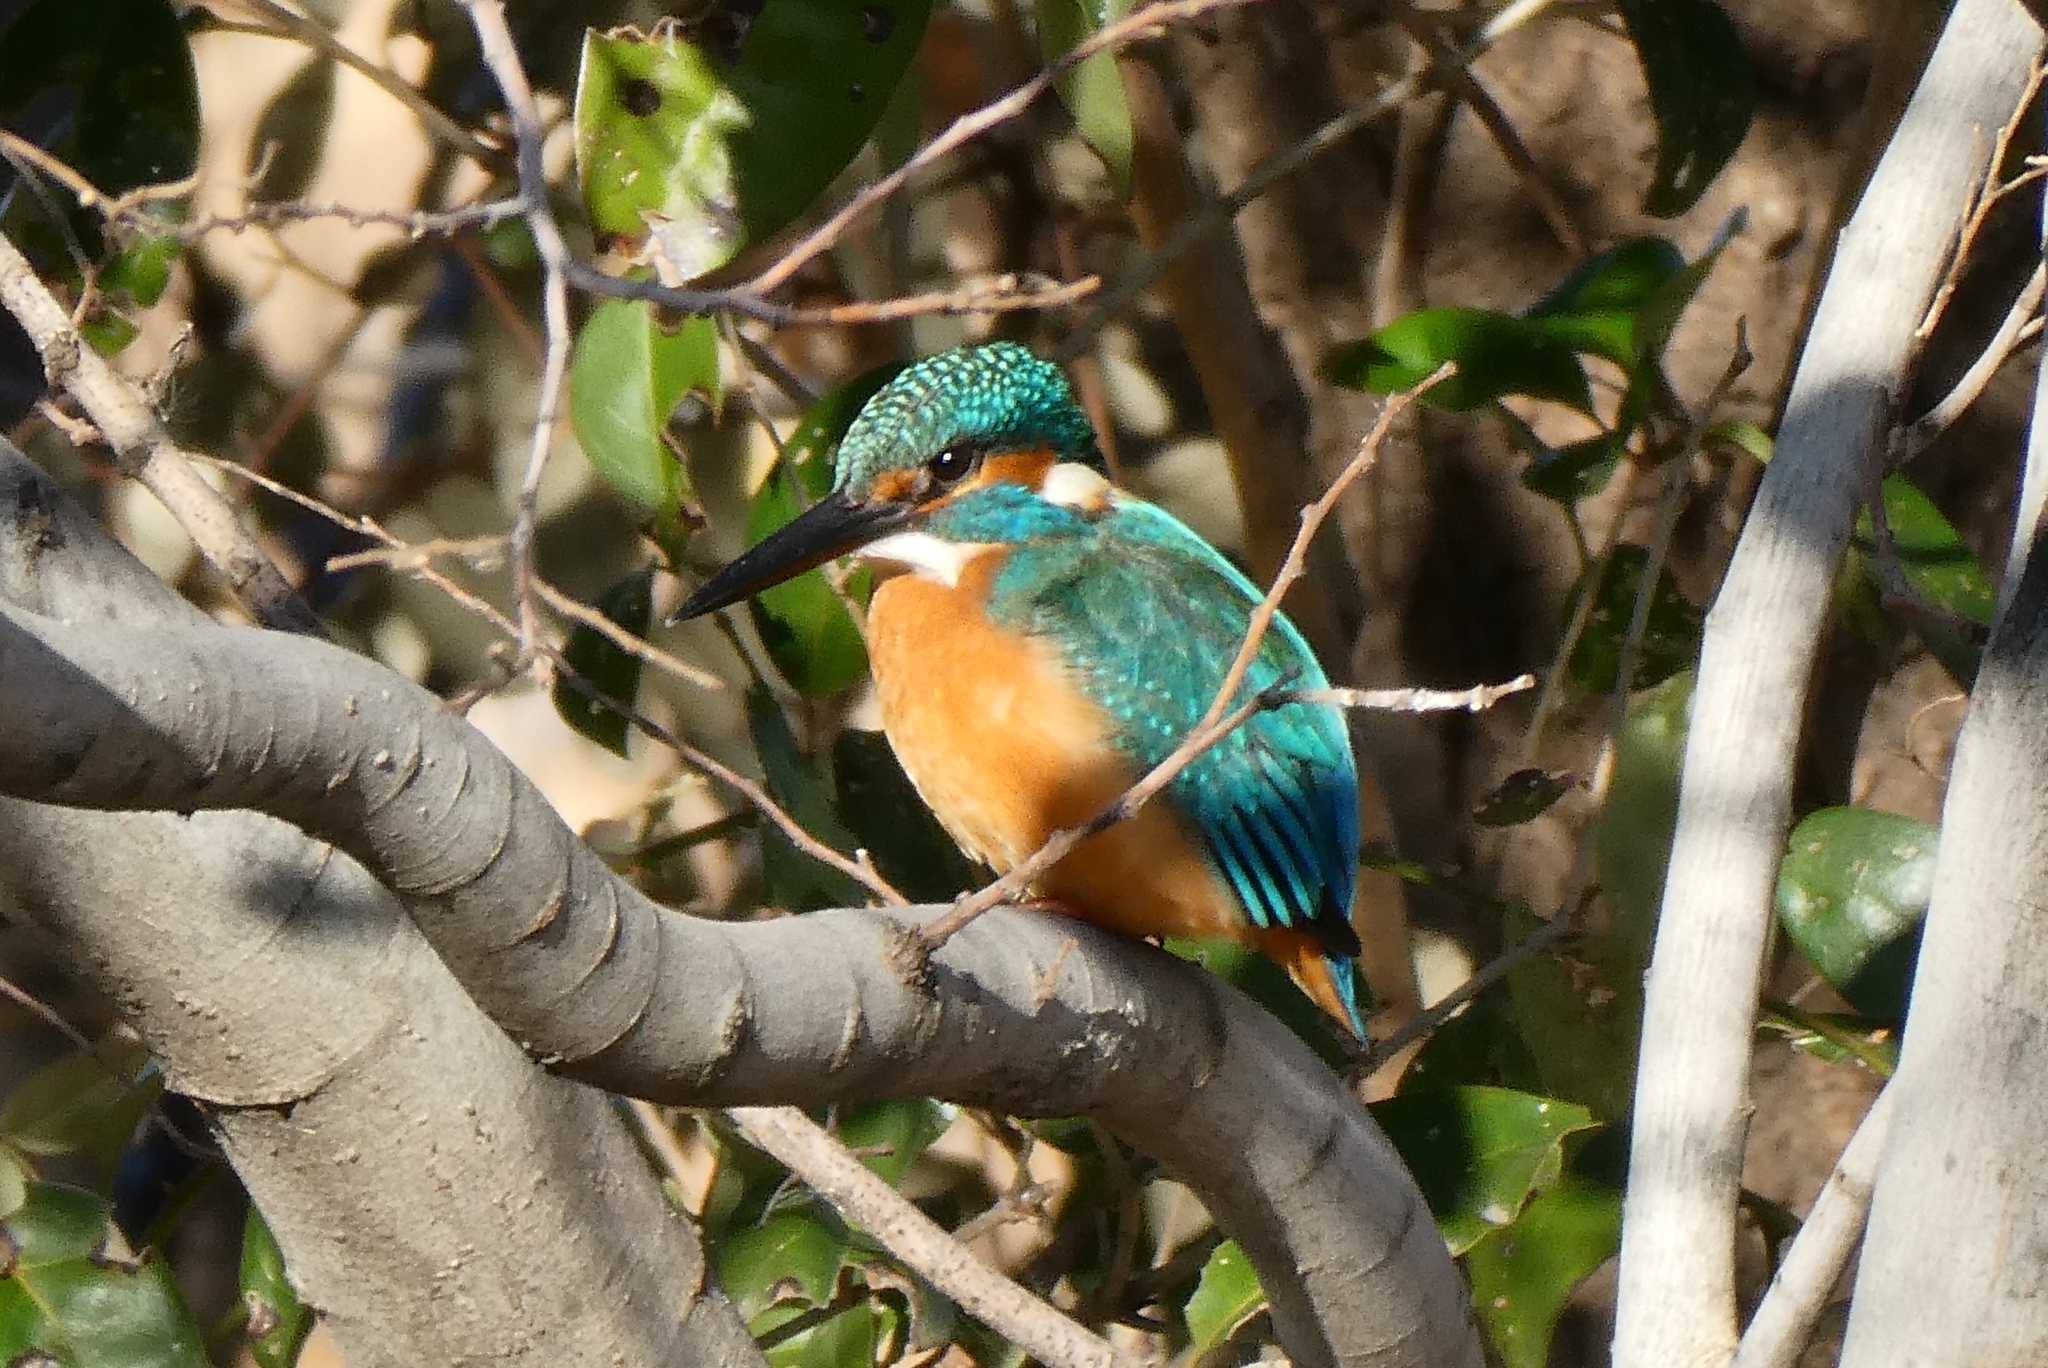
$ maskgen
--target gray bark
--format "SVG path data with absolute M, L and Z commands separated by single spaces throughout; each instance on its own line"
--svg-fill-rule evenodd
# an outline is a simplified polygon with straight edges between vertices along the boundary
M 2039 371 L 2023 489 L 2001 605 L 1972 693 L 1944 804 L 1934 886 L 1896 1078 L 1897 1113 L 1882 1155 L 1842 1362 L 1846 1368 L 1900 1368 L 1957 1363 L 1993 1368 L 2038 1364 L 2048 1355 L 2048 1106 L 2048 701 L 2048 366 Z
M 513 1037 L 568 1077 L 658 1100 L 701 1105 L 799 1103 L 920 1094 L 1023 1113 L 1092 1115 L 1189 1181 L 1249 1253 L 1272 1300 L 1276 1328 L 1299 1364 L 1476 1365 L 1480 1358 L 1463 1285 L 1407 1173 L 1367 1114 L 1284 1028 L 1216 980 L 1163 954 L 1045 914 L 999 909 L 954 938 L 914 982 L 895 966 L 916 910 L 831 912 L 738 926 L 691 919 L 655 906 L 610 873 L 501 754 L 429 695 L 368 661 L 314 640 L 209 625 L 65 620 L 15 604 L 0 606 L 0 701 L 14 721 L 0 732 L 0 792 L 74 808 L 267 811 L 349 851 L 396 895 L 477 1004 Z M 557 1182 L 539 1159 L 516 1172 L 523 1181 Z
M 42 929 L 82 974 L 117 1001 L 165 1066 L 171 1086 L 198 1099 L 285 1251 L 294 1278 L 326 1318 L 353 1365 L 739 1363 L 760 1361 L 737 1315 L 706 1279 L 697 1235 L 670 1205 L 605 1097 L 539 1070 L 475 1008 L 390 896 L 355 861 L 273 819 L 250 813 L 100 813 L 0 798 L 0 907 Z M 0 601 L 53 622 L 89 623 L 115 633 L 207 621 L 154 579 L 18 454 L 0 442 Z M 0 691 L 6 733 L 28 742 L 44 734 L 37 718 L 68 708 L 61 691 L 30 699 Z
M 1793 768 L 1815 654 L 1853 512 L 1892 416 L 1891 405 L 1915 350 L 1914 337 L 1997 129 L 2014 110 L 2041 32 L 2014 0 L 1959 0 L 1927 71 L 1842 238 L 1795 378 L 1775 451 L 1707 626 L 1685 757 L 1680 808 L 1647 990 L 1623 1235 L 1615 1358 L 1618 1368 L 1691 1368 L 1728 1363 L 1737 1345 L 1733 1250 L 1744 1141 L 1751 1041 L 1773 889 L 1788 823 Z

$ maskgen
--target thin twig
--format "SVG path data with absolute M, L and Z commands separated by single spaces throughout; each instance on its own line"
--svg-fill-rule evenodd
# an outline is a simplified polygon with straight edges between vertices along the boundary
M 856 1225 L 976 1318 L 1052 1368 L 1135 1368 L 1135 1364 L 1101 1338 L 984 1263 L 852 1155 L 823 1128 L 795 1107 L 732 1108 L 727 1114 L 747 1140 L 776 1158 Z
M 1895 1089 L 1888 1085 L 1878 1096 L 1852 1136 L 1780 1264 L 1740 1342 L 1732 1368 L 1791 1368 L 1811 1338 L 1813 1330 L 1863 1231 L 1871 1199 L 1873 1182 L 1889 1130 Z
M 2029 328 L 2037 322 L 2048 281 L 2048 267 L 2038 263 L 1991 339 L 1946 395 L 1898 433 L 1890 463 L 1895 469 L 1927 450 L 1979 397 L 2003 365 L 2039 330 Z
M 1391 425 L 1416 399 L 1455 372 L 1455 364 L 1447 363 L 1417 385 L 1389 397 L 1355 455 L 1322 496 L 1302 510 L 1300 530 L 1265 595 L 1250 616 L 1243 641 L 1205 713 L 1174 750 L 1109 805 L 1084 824 L 1055 831 L 1039 849 L 989 885 L 958 900 L 950 910 L 913 934 L 911 950 L 927 955 L 984 912 L 1017 896 L 1083 841 L 1134 814 L 1190 764 L 1286 690 L 1286 686 L 1258 692 L 1233 708 L 1233 703 L 1287 591 L 1302 574 L 1310 541 L 1350 485 L 1374 464 Z
M 94 1047 L 88 1038 L 54 1009 L 4 976 L 0 974 L 0 994 L 62 1034 L 83 1052 L 91 1053 Z
M 812 260 L 831 247 L 852 223 L 898 191 L 915 175 L 945 155 L 1012 118 L 1053 87 L 1060 76 L 1093 55 L 1121 47 L 1150 36 L 1169 24 L 1185 23 L 1212 11 L 1246 3 L 1252 0 L 1157 0 L 1100 29 L 1005 95 L 959 118 L 892 172 L 868 186 L 768 268 L 742 286 L 746 292 L 764 295 L 787 281 Z
M 680 659 L 617 624 L 600 612 L 568 595 L 543 579 L 535 578 L 534 590 L 546 604 L 560 614 L 600 634 L 622 651 L 675 677 L 700 688 L 725 689 L 726 682 L 715 674 Z
M 134 386 L 82 340 L 71 319 L 11 241 L 0 234 L 0 303 L 20 322 L 38 350 L 51 383 L 71 393 L 104 436 L 122 473 L 137 479 L 165 505 L 259 624 L 283 630 L 321 636 L 324 628 L 265 553 L 252 530 L 221 494 L 205 481 Z
M 1522 964 L 1570 937 L 1576 931 L 1576 918 L 1561 910 L 1523 939 L 1474 972 L 1463 984 L 1373 1045 L 1352 1070 L 1359 1076 L 1368 1076 L 1415 1041 L 1433 1033 L 1472 1000 L 1496 984 Z
M 490 169 L 502 172 L 511 170 L 511 162 L 502 149 L 485 142 L 426 99 L 419 90 L 388 69 L 356 53 L 321 24 L 273 0 L 241 0 L 245 6 L 265 14 L 277 27 L 270 33 L 298 40 L 353 70 L 407 107 L 431 133 L 449 146 Z M 252 31 L 248 26 L 236 26 L 242 31 Z M 253 31 L 265 31 L 259 25 Z
M 516 145 L 519 198 L 543 266 L 542 300 L 546 348 L 527 465 L 519 490 L 511 540 L 512 575 L 519 623 L 519 645 L 522 661 L 531 659 L 536 649 L 539 623 L 535 600 L 534 544 L 538 517 L 538 492 L 550 452 L 570 346 L 567 289 L 571 255 L 549 202 L 539 110 L 505 18 L 503 0 L 457 0 L 467 12 L 478 38 L 481 58 L 498 85 L 510 117 Z

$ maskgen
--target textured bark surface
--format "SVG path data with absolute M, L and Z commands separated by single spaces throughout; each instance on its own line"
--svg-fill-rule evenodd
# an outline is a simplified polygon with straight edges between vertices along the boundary
M 355 1365 L 754 1362 L 759 1357 L 737 1315 L 707 1279 L 696 1234 L 669 1204 L 606 1098 L 541 1071 L 478 1012 L 390 896 L 354 860 L 274 819 L 250 813 L 91 812 L 0 798 L 0 906 L 41 929 L 69 962 L 119 1005 L 165 1065 L 171 1086 L 201 1101 L 233 1164 L 271 1223 L 298 1280 Z M 0 601 L 51 622 L 89 623 L 116 634 L 204 626 L 206 619 L 166 589 L 16 453 L 0 444 Z M 62 692 L 28 699 L 0 691 L 12 734 L 44 737 L 37 715 L 69 710 Z

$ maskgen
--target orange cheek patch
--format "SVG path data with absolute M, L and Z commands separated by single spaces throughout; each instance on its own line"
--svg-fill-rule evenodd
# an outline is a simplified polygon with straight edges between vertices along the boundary
M 879 473 L 872 483 L 870 499 L 876 501 L 896 501 L 907 498 L 916 482 L 917 474 L 916 470 L 891 469 Z

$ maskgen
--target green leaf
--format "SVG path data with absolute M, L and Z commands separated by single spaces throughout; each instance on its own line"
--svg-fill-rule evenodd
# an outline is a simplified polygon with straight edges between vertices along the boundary
M 756 687 L 747 694 L 749 728 L 770 794 L 808 834 L 843 854 L 851 854 L 858 844 L 837 815 L 832 778 L 820 761 L 801 750 L 779 705 L 765 689 Z M 859 906 L 870 893 L 847 877 L 797 850 L 778 829 L 765 823 L 762 829 L 764 876 L 770 901 L 795 912 L 835 906 Z
M 1490 1085 L 1535 1092 L 1543 1086 L 1536 1062 L 1501 993 L 1486 992 L 1437 1029 L 1428 1039 L 1403 1076 L 1402 1089 L 1415 1092 L 1440 1091 L 1468 1085 Z
M 89 1368 L 208 1368 L 202 1337 L 163 1260 L 148 1256 L 132 1261 L 106 1255 L 113 1232 L 109 1204 L 91 1192 L 55 1184 L 31 1183 L 23 1205 L 0 1223 L 0 1263 L 8 1272 L 0 1280 L 0 1362 L 36 1351 Z
M 754 1228 L 729 1232 L 713 1253 L 720 1284 L 750 1324 L 765 1311 L 779 1303 L 794 1302 L 803 1307 L 822 1305 L 831 1299 L 848 1252 L 845 1236 L 825 1219 L 819 1210 L 808 1207 L 776 1213 Z
M 1120 197 L 1129 194 L 1134 135 L 1123 79 L 1114 53 L 1104 51 L 1086 59 L 1057 78 L 1057 90 L 1072 114 L 1081 136 L 1103 160 Z M 1037 0 L 1038 30 L 1043 51 L 1049 63 L 1063 56 L 1081 42 L 1128 12 L 1130 0 Z
M 1532 1193 L 1555 1184 L 1562 1174 L 1564 1138 L 1600 1124 L 1587 1108 L 1557 1099 L 1490 1086 L 1467 1086 L 1441 1091 L 1407 1093 L 1373 1105 L 1371 1111 L 1414 1175 L 1454 1255 L 1463 1254 L 1491 1231 L 1513 1224 Z
M 1630 544 L 1619 544 L 1603 566 L 1596 564 L 1587 574 L 1600 573 L 1594 603 L 1581 636 L 1566 664 L 1567 679 L 1582 694 L 1603 694 L 1615 688 L 1621 654 L 1648 563 L 1648 549 Z M 1630 689 L 1651 687 L 1692 664 L 1697 654 L 1704 615 L 1679 593 L 1668 572 L 1660 571 L 1651 596 Z M 1576 597 L 1585 591 L 1583 576 L 1566 613 L 1576 612 Z
M 128 245 L 99 276 L 102 289 L 123 293 L 138 307 L 147 309 L 157 303 L 169 283 L 171 267 L 182 250 L 182 242 L 174 233 L 143 238 Z
M 1558 402 L 1587 413 L 1592 409 L 1590 388 L 1582 366 L 1571 348 L 1531 321 L 1488 310 L 1440 306 L 1406 314 L 1364 339 L 1341 346 L 1324 361 L 1321 374 L 1336 385 L 1387 394 L 1420 383 L 1447 361 L 1458 362 L 1458 372 L 1429 391 L 1423 402 L 1441 409 L 1466 412 L 1511 394 Z
M 1734 24 L 1714 0 L 1618 0 L 1618 7 L 1641 62 L 1659 135 L 1655 173 L 1643 206 L 1649 214 L 1666 217 L 1681 214 L 1694 204 L 1744 140 L 1753 115 L 1756 95 L 1751 65 Z
M 1524 824 L 1535 819 L 1561 799 L 1572 787 L 1572 775 L 1532 768 L 1518 771 L 1506 777 L 1479 801 L 1473 812 L 1474 821 L 1483 826 L 1504 827 Z
M 0 118 L 11 119 L 52 90 L 71 89 L 79 102 L 69 138 L 51 148 L 103 192 L 115 194 L 143 185 L 177 181 L 194 171 L 199 143 L 198 80 L 177 11 L 164 0 L 35 0 L 0 33 Z
M 1551 1337 L 1573 1289 L 1618 1249 L 1620 1236 L 1620 1195 L 1610 1188 L 1571 1176 L 1533 1197 L 1512 1227 L 1492 1233 L 1470 1249 L 1466 1265 L 1476 1310 L 1505 1368 L 1543 1368 L 1548 1363 Z
M 820 568 L 811 570 L 758 593 L 749 602 L 749 614 L 774 664 L 794 688 L 808 696 L 827 696 L 849 687 L 866 675 L 867 659 L 859 628 Z M 755 496 L 748 515 L 748 540 L 751 545 L 780 528 L 829 490 L 833 479 L 832 451 L 865 402 L 903 367 L 892 363 L 867 372 L 827 393 L 812 406 L 786 443 L 778 466 Z M 873 579 L 864 568 L 846 577 L 847 591 L 864 603 Z
M 1909 817 L 1867 808 L 1832 806 L 1807 815 L 1790 834 L 1776 889 L 1776 909 L 1781 925 L 1817 971 L 1859 1012 L 1893 1024 L 1903 1020 L 1921 931 L 1933 887 L 1939 829 Z
M 770 659 L 792 687 L 809 698 L 837 694 L 864 679 L 869 665 L 860 628 L 821 566 L 758 592 L 748 600 L 748 610 Z M 750 503 L 747 526 L 748 543 L 757 543 L 795 518 L 829 485 L 829 468 L 818 460 L 793 470 L 786 459 L 771 474 Z M 857 602 L 864 602 L 872 587 L 872 573 L 862 566 L 844 577 L 845 592 Z
M 1882 493 L 1887 522 L 1905 579 L 1922 598 L 1980 627 L 1989 627 L 1995 603 L 1995 592 L 1975 557 L 1953 526 L 1932 501 L 1906 477 L 1896 474 L 1883 480 Z M 1858 513 L 1851 546 L 1864 557 L 1875 555 L 1875 534 L 1867 509 Z
M 1575 350 L 1599 355 L 1626 368 L 1633 367 L 1640 354 L 1637 339 L 1639 313 L 1654 293 L 1686 266 L 1678 247 L 1661 237 L 1633 238 L 1589 259 L 1526 313 L 1527 318 L 1542 330 Z
M 1705 439 L 1748 455 L 1761 464 L 1768 464 L 1774 452 L 1774 439 L 1770 433 L 1754 422 L 1735 418 L 1718 420 L 1708 428 Z
M 1791 1046 L 1828 1063 L 1858 1062 L 1881 1079 L 1889 1079 L 1896 1070 L 1898 1058 L 1898 1031 L 1895 1023 L 1873 1020 L 1850 1013 L 1811 1013 L 1784 1003 L 1766 1003 L 1758 1018 L 1758 1030 L 1783 1036 Z
M 0 1109 L 0 1139 L 26 1155 L 44 1157 L 82 1153 L 110 1176 L 144 1114 L 153 1106 L 163 1090 L 161 1076 L 148 1068 L 148 1053 L 142 1045 L 111 1036 L 90 1052 L 73 1053 L 48 1064 L 15 1086 Z
M 977 866 L 968 860 L 922 802 L 882 733 L 846 728 L 834 740 L 832 769 L 836 780 L 837 811 L 887 879 L 915 901 L 946 901 L 980 882 Z
M 939 1104 L 928 1099 L 914 1098 L 842 1106 L 836 1125 L 837 1139 L 861 1158 L 862 1163 L 893 1186 L 899 1185 L 912 1165 L 946 1130 L 951 1122 Z
M 567 665 L 608 698 L 629 708 L 635 703 L 643 661 L 588 625 L 578 625 L 572 632 L 562 654 Z M 628 720 L 622 713 L 573 687 L 565 680 L 555 682 L 552 699 L 559 715 L 576 731 L 624 758 L 627 753 Z M 597 606 L 605 618 L 634 636 L 645 637 L 652 617 L 652 569 L 633 572 L 606 589 Z
M 576 340 L 569 377 L 571 420 L 579 442 L 602 478 L 619 494 L 662 520 L 680 515 L 690 494 L 685 470 L 664 437 L 672 413 L 686 394 L 699 392 L 715 404 L 721 394 L 715 324 L 707 317 L 691 316 L 672 330 L 660 325 L 649 302 L 608 298 L 593 311 Z
M 1265 1308 L 1266 1298 L 1250 1260 L 1234 1241 L 1225 1241 L 1216 1248 L 1205 1264 L 1199 1282 L 1186 1307 L 1185 1314 L 1191 1338 L 1187 1361 L 1197 1365 L 1223 1347 L 1244 1325 Z
M 649 245 L 678 279 L 696 279 L 775 234 L 807 209 L 854 157 L 878 121 L 914 55 L 929 16 L 930 0 L 813 0 L 800 5 L 713 6 L 694 29 L 667 22 L 648 35 L 629 29 L 586 35 L 573 119 L 580 181 L 590 220 L 599 233 Z
M 293 1368 L 314 1325 L 313 1316 L 288 1278 L 283 1255 L 261 1213 L 252 1205 L 246 1219 L 239 1275 L 240 1291 L 248 1317 L 245 1328 L 250 1350 L 262 1368 Z

